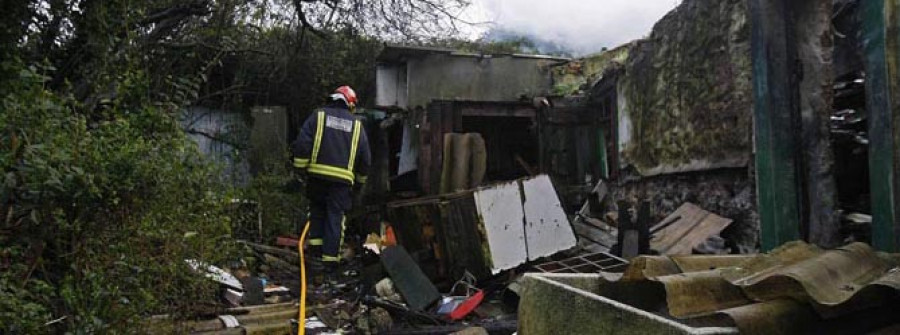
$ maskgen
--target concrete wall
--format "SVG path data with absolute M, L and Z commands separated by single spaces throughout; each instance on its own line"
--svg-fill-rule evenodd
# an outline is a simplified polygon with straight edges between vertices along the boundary
M 731 167 L 747 166 L 751 155 L 752 113 L 751 74 L 748 13 L 744 0 L 686 0 L 657 23 L 649 37 L 636 43 L 629 53 L 624 75 L 619 83 L 622 89 L 619 114 L 621 165 L 631 165 L 643 176 Z
M 408 82 L 408 108 L 419 106 L 426 106 L 428 102 L 438 99 L 447 100 L 498 101 L 518 101 L 522 95 L 529 98 L 548 94 L 551 88 L 550 66 L 559 61 L 555 60 L 505 56 L 488 56 L 484 57 L 440 54 L 433 54 L 420 58 L 407 60 Z
M 759 225 L 752 167 L 752 94 L 748 8 L 744 0 L 686 0 L 656 24 L 648 38 L 635 42 L 629 52 L 624 71 L 617 84 L 618 105 L 617 132 L 621 177 L 610 186 L 614 200 L 650 201 L 653 218 L 656 223 L 687 201 L 735 221 L 723 234 L 737 252 L 751 252 L 757 250 Z
M 518 333 L 524 335 L 561 334 L 701 334 L 709 335 L 720 334 L 739 334 L 735 327 L 693 327 L 600 295 L 600 290 L 614 285 L 599 274 L 557 274 L 527 273 L 521 281 L 520 303 L 518 309 Z M 645 299 L 655 303 L 665 299 L 657 293 L 657 299 Z M 649 296 L 651 290 L 644 289 L 641 293 Z M 621 287 L 611 287 L 616 290 Z

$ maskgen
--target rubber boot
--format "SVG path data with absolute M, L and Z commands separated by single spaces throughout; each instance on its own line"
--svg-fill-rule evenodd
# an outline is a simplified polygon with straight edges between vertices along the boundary
M 339 283 L 339 274 L 337 270 L 339 265 L 338 262 L 323 262 L 323 265 L 325 277 L 325 284 L 332 288 L 336 288 Z

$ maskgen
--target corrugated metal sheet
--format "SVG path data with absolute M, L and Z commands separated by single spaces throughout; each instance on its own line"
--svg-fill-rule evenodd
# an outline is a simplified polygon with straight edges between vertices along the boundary
M 875 330 L 900 322 L 895 309 L 900 306 L 900 269 L 896 255 L 879 254 L 866 244 L 855 243 L 833 250 L 824 250 L 802 242 L 791 242 L 767 254 L 750 256 L 642 256 L 634 259 L 623 275 L 603 274 L 606 278 L 616 281 L 614 286 L 628 287 L 637 285 L 656 286 L 665 297 L 660 301 L 667 316 L 700 326 L 737 326 L 743 334 L 776 334 L 821 333 L 857 334 Z M 616 298 L 635 305 L 655 306 L 651 295 L 638 298 L 617 294 Z

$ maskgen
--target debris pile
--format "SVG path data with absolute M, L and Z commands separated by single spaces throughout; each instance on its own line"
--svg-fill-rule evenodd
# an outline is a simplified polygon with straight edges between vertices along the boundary
M 608 191 L 607 186 L 601 180 L 592 190 L 588 199 L 576 214 L 572 225 L 579 239 L 579 247 L 590 252 L 611 252 L 627 259 L 643 254 L 683 255 L 688 254 L 727 254 L 732 252 L 720 234 L 733 221 L 705 210 L 692 203 L 685 203 L 661 221 L 649 227 L 650 214 L 648 202 L 640 202 L 636 215 L 632 215 L 627 202 L 619 202 L 617 212 L 603 212 L 613 207 L 607 197 Z M 635 220 L 630 219 L 635 216 Z
M 303 325 L 307 334 L 423 334 L 446 333 L 472 334 L 553 333 L 617 333 L 627 326 L 634 333 L 778 334 L 811 329 L 824 330 L 848 324 L 873 330 L 893 324 L 889 311 L 900 306 L 900 256 L 876 253 L 860 242 L 829 252 L 801 242 L 791 243 L 767 255 L 724 255 L 733 252 L 720 235 L 733 221 L 686 202 L 659 222 L 651 224 L 649 202 L 639 202 L 634 210 L 625 201 L 612 206 L 605 183 L 597 183 L 570 225 L 548 177 L 537 176 L 460 192 L 387 204 L 388 217 L 394 224 L 379 221 L 378 228 L 349 237 L 336 280 L 325 280 L 314 270 L 307 280 L 306 315 L 297 314 L 300 283 L 298 239 L 280 236 L 272 246 L 244 241 L 246 257 L 227 270 L 189 259 L 189 266 L 222 285 L 222 301 L 232 307 L 218 311 L 214 318 L 186 323 L 188 332 L 224 334 L 284 333 Z M 846 220 L 869 222 L 869 216 L 848 213 Z M 318 260 L 306 259 L 307 269 L 315 268 Z
M 304 326 L 307 334 L 353 333 L 358 334 L 418 334 L 462 332 L 469 334 L 510 334 L 516 331 L 516 305 L 504 283 L 487 282 L 481 285 L 475 276 L 467 272 L 442 293 L 403 246 L 395 245 L 373 233 L 363 247 L 348 242 L 346 257 L 339 270 L 337 281 L 326 281 L 312 269 L 319 260 L 306 259 L 308 288 Z M 213 311 L 208 318 L 179 323 L 179 331 L 200 334 L 286 334 L 298 328 L 300 276 L 300 256 L 296 250 L 297 240 L 280 236 L 272 246 L 245 241 L 240 241 L 247 249 L 246 257 L 233 267 L 225 269 L 194 260 L 186 261 L 198 273 L 221 285 L 221 304 L 232 306 Z
M 870 195 L 868 155 L 869 141 L 865 94 L 865 81 L 863 73 L 851 73 L 837 79 L 834 88 L 834 106 L 830 124 L 830 135 L 835 157 L 835 177 L 837 188 L 838 204 L 842 211 L 842 234 L 847 242 L 860 241 L 871 241 L 871 218 L 868 214 L 871 208 Z
M 778 334 L 867 333 L 883 329 L 897 329 L 896 309 L 900 306 L 900 255 L 877 253 L 864 243 L 855 243 L 833 250 L 826 250 L 801 242 L 791 242 L 767 254 L 747 255 L 642 256 L 635 258 L 623 273 L 575 274 L 527 274 L 522 282 L 526 288 L 520 302 L 520 332 L 531 334 L 553 329 L 558 333 L 582 333 L 586 331 L 597 334 L 627 333 L 720 334 Z M 582 306 L 575 310 L 560 308 L 573 304 Z

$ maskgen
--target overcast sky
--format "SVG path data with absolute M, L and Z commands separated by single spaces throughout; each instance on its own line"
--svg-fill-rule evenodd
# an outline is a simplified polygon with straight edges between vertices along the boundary
M 648 35 L 654 23 L 676 6 L 680 0 L 495 0 L 472 0 L 472 6 L 466 16 L 478 21 L 490 21 L 500 28 L 518 33 L 556 41 L 578 54 L 597 52 L 604 47 L 610 48 Z M 474 29 L 483 32 L 486 28 Z

